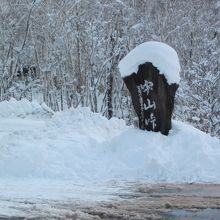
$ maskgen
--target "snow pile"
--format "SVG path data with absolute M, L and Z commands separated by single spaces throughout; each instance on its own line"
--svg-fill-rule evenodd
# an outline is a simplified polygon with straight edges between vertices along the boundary
M 128 53 L 120 62 L 119 64 L 119 68 L 121 75 L 123 78 L 132 74 L 133 73 L 137 73 L 139 65 L 143 64 L 147 62 L 150 62 L 159 70 L 160 74 L 164 74 L 167 80 L 168 84 L 176 83 L 179 84 L 180 78 L 179 71 L 180 73 L 180 65 L 179 61 L 178 56 L 175 50 L 168 45 L 164 43 L 152 41 L 148 42 L 146 42 L 141 44 Z
M 169 136 L 165 136 L 158 133 L 142 131 L 125 125 L 124 121 L 114 118 L 109 120 L 97 113 L 93 113 L 87 108 L 70 109 L 66 111 L 56 113 L 51 117 L 39 119 L 26 117 L 22 118 L 14 116 L 21 112 L 21 109 L 17 108 L 18 112 L 13 114 L 13 118 L 0 118 L 0 177 L 1 181 L 11 179 L 15 182 L 20 179 L 38 179 L 49 179 L 55 181 L 71 181 L 75 184 L 85 185 L 89 183 L 104 183 L 112 180 L 117 181 L 177 182 L 211 182 L 220 183 L 220 141 L 188 125 L 174 121 L 173 123 L 174 127 Z M 34 103 L 24 104 L 23 109 Z M 16 103 L 22 106 L 21 102 Z M 3 121 L 5 126 L 1 126 Z
M 97 181 L 103 176 L 98 176 L 101 172 L 106 173 L 102 166 L 104 162 L 102 157 L 105 150 L 102 143 L 114 137 L 127 128 L 123 120 L 114 118 L 110 121 L 96 113 L 92 113 L 88 108 L 79 108 L 77 109 L 70 109 L 65 112 L 58 112 L 53 117 L 39 120 L 39 118 L 14 118 L 15 112 L 12 117 L 4 118 L 0 118 L 0 178 L 51 178 L 59 180 L 68 179 L 78 182 L 90 181 L 93 180 Z M 26 107 L 30 107 L 31 103 L 23 105 L 24 109 L 18 108 L 17 116 L 21 112 L 28 112 L 32 115 L 31 110 L 25 110 Z M 16 101 L 19 107 L 21 103 Z M 14 107 L 17 105 L 14 102 Z
M 34 117 L 38 116 L 49 115 L 53 114 L 53 111 L 50 109 L 43 103 L 41 105 L 37 102 L 36 101 L 30 102 L 26 99 L 22 99 L 21 101 L 17 101 L 16 99 L 12 98 L 8 101 L 4 101 L 0 102 L 0 117 L 17 117 L 17 116 L 21 117 L 34 116 Z
M 118 158 L 113 160 L 121 162 L 120 170 L 114 167 L 112 173 L 118 173 L 119 177 L 123 173 L 124 177 L 128 177 L 133 181 L 138 180 L 150 182 L 166 182 L 170 183 L 181 182 L 213 182 L 220 183 L 220 171 L 219 173 L 220 165 L 220 143 L 219 139 L 210 137 L 210 136 L 189 125 L 177 121 L 173 121 L 173 128 L 169 136 L 165 136 L 158 133 L 148 132 L 130 128 L 112 140 L 108 147 L 115 150 L 115 154 Z

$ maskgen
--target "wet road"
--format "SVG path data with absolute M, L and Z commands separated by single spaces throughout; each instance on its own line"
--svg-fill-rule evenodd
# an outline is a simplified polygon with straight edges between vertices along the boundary
M 26 206 L 24 206 L 23 211 L 24 215 L 12 216 L 14 215 L 0 215 L 1 220 L 11 219 L 75 219 L 79 220 L 100 219 L 110 220 L 129 219 L 137 220 L 144 219 L 187 220 L 204 220 L 202 219 L 211 220 L 220 220 L 220 185 L 216 184 L 152 184 L 128 184 L 127 189 L 121 192 L 116 192 L 114 196 L 108 201 L 100 202 L 62 201 L 39 201 L 32 204 L 31 202 L 26 200 Z M 31 203 L 27 205 L 28 201 Z

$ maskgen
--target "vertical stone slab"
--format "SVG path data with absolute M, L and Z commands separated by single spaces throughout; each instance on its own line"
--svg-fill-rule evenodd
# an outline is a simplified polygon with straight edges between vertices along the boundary
M 133 105 L 136 113 L 139 119 L 139 128 L 145 130 L 158 132 L 158 131 L 167 136 L 171 127 L 171 119 L 174 106 L 174 99 L 175 95 L 178 85 L 175 83 L 169 85 L 164 75 L 160 74 L 158 69 L 149 62 L 144 63 L 146 64 L 139 65 L 138 72 L 125 77 L 123 79 L 131 95 Z

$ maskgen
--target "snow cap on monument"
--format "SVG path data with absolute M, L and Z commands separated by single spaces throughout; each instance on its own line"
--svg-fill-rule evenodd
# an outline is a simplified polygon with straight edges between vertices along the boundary
M 168 84 L 172 84 L 174 83 L 179 84 L 180 78 L 179 71 L 180 73 L 180 66 L 179 59 L 177 53 L 173 48 L 166 44 L 161 42 L 151 41 L 149 41 L 141 44 L 129 52 L 119 63 L 119 70 L 121 74 L 122 78 L 123 78 L 139 71 L 138 70 L 139 65 L 149 62 L 151 63 L 159 70 L 160 74 L 163 74 L 167 80 Z

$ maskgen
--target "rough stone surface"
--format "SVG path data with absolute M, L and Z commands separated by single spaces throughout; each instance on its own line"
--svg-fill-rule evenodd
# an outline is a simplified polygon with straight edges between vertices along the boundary
M 138 72 L 128 76 L 123 79 L 131 95 L 134 108 L 137 115 L 139 119 L 139 128 L 145 130 L 158 132 L 158 131 L 167 136 L 171 127 L 171 119 L 174 106 L 174 99 L 175 95 L 178 85 L 174 84 L 169 85 L 164 75 L 159 74 L 158 69 L 154 67 L 151 63 L 146 63 L 139 66 Z

